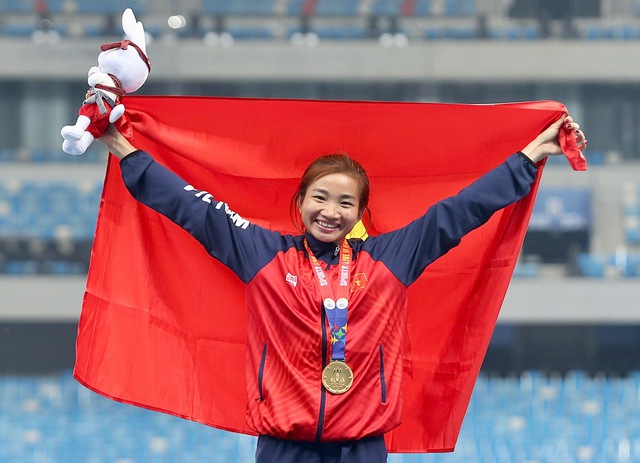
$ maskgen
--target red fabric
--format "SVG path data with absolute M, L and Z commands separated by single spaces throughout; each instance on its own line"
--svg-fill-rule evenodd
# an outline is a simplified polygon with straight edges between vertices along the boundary
M 274 229 L 295 233 L 289 217 L 289 199 L 305 166 L 318 155 L 344 150 L 363 163 L 372 180 L 370 235 L 391 230 L 424 213 L 428 205 L 461 189 L 524 145 L 567 110 L 557 102 L 542 102 L 483 106 L 403 103 L 338 102 L 141 96 L 126 97 L 127 115 L 135 145 L 152 153 L 156 159 L 196 186 L 227 202 L 242 217 Z M 169 413 L 228 430 L 250 433 L 245 423 L 245 325 L 243 285 L 230 272 L 210 257 L 193 238 L 163 217 L 134 201 L 122 184 L 118 161 L 110 156 L 78 333 L 75 377 L 86 386 L 113 399 Z M 404 379 L 405 395 L 403 424 L 385 437 L 392 452 L 453 451 L 465 411 L 518 256 L 535 196 L 537 180 L 532 195 L 496 214 L 486 225 L 466 236 L 459 246 L 432 265 L 410 290 Z M 569 151 L 576 166 L 576 146 Z

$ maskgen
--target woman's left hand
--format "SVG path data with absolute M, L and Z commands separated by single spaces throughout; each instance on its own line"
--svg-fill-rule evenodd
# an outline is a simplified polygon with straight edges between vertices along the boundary
M 521 151 L 526 156 L 534 162 L 538 162 L 550 155 L 555 155 L 562 154 L 562 150 L 559 143 L 558 136 L 563 124 L 567 130 L 573 131 L 578 145 L 581 150 L 587 146 L 587 141 L 584 132 L 580 131 L 580 125 L 573 121 L 572 116 L 567 116 L 559 119 L 541 133 Z

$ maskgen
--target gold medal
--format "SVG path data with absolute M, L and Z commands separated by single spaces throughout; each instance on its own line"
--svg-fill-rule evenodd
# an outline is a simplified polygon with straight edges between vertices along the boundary
M 322 378 L 322 382 L 325 388 L 330 392 L 334 394 L 343 394 L 349 390 L 353 383 L 353 373 L 350 367 L 345 362 L 336 360 L 332 360 L 323 370 Z

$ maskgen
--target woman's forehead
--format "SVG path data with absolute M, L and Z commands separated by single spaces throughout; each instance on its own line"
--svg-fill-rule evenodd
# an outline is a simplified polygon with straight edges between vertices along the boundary
M 309 190 L 318 189 L 329 189 L 333 190 L 338 189 L 347 190 L 351 192 L 358 192 L 360 185 L 357 179 L 350 175 L 342 173 L 332 173 L 319 177 L 310 184 Z

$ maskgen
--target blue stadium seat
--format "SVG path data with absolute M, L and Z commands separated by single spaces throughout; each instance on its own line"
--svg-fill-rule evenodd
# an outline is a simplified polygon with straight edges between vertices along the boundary
M 378 16 L 399 16 L 402 14 L 403 0 L 375 0 L 372 6 L 371 10 L 373 15 Z
M 624 40 L 635 40 L 640 39 L 640 26 L 633 24 L 634 25 L 628 24 L 620 26 L 618 30 L 616 30 L 616 36 L 618 36 Z
M 348 40 L 363 39 L 365 36 L 365 31 L 364 27 L 356 26 L 325 26 L 313 28 L 313 32 L 317 34 L 320 39 L 335 40 Z
M 475 28 L 472 26 L 428 26 L 424 29 L 424 33 L 423 35 L 426 40 L 440 40 L 444 39 L 451 40 L 469 40 L 475 38 Z
M 627 228 L 625 232 L 625 239 L 627 243 L 634 244 L 640 244 L 640 227 L 635 227 L 631 228 Z
M 55 260 L 43 263 L 42 273 L 54 275 L 81 275 L 86 274 L 86 269 L 84 264 L 77 262 Z
M 640 254 L 625 252 L 606 254 L 582 253 L 577 256 L 577 263 L 578 269 L 581 275 L 589 277 L 601 277 L 609 275 L 614 275 L 620 277 L 635 277 L 640 276 Z
M 64 8 L 83 14 L 104 14 L 120 16 L 126 8 L 131 8 L 138 19 L 141 19 L 141 16 L 149 12 L 149 7 L 148 0 L 113 0 L 104 2 L 92 0 L 68 0 Z
M 354 17 L 359 14 L 359 10 L 360 0 L 320 0 L 316 3 L 315 10 L 315 14 L 321 16 L 333 16 Z
M 599 278 L 605 276 L 605 267 L 612 264 L 611 256 L 598 255 L 589 253 L 580 253 L 577 257 L 577 264 L 579 272 L 582 276 Z
M 202 0 L 201 9 L 201 13 L 208 15 L 227 15 L 232 14 L 232 3 L 234 3 L 230 1 L 218 0 Z
M 241 40 L 251 40 L 255 39 L 266 40 L 275 38 L 275 33 L 272 28 L 265 26 L 228 26 L 227 31 L 234 39 Z
M 38 262 L 31 260 L 10 260 L 1 265 L 2 273 L 10 275 L 21 275 L 19 276 L 36 274 L 38 269 Z
M 425 27 L 423 36 L 427 40 L 439 40 L 445 38 L 445 29 L 441 26 L 437 26 L 431 25 L 426 27 Z
M 624 191 L 623 198 L 623 215 L 625 234 L 625 239 L 628 244 L 635 245 L 640 244 L 640 185 L 627 185 Z
M 514 277 L 536 277 L 540 275 L 540 264 L 536 262 L 523 262 L 519 260 L 516 265 L 514 271 Z
M 537 25 L 511 25 L 503 27 L 492 27 L 490 30 L 490 36 L 492 39 L 505 40 L 533 40 L 539 38 L 539 31 Z
M 10 148 L 0 148 L 0 162 L 14 162 L 16 159 L 14 150 Z
M 610 40 L 615 38 L 615 32 L 613 27 L 606 25 L 589 25 L 585 27 L 584 32 L 585 38 L 589 40 Z
M 7 35 L 13 37 L 31 37 L 33 33 L 37 30 L 37 25 L 35 22 L 32 24 L 23 24 L 25 23 L 17 24 L 6 24 L 0 25 L 0 33 L 3 35 Z
M 7 14 L 12 14 L 31 13 L 35 12 L 34 4 L 33 0 L 0 0 L 0 12 Z
M 432 15 L 432 0 L 416 0 L 414 10 L 414 14 L 417 16 L 428 16 Z
M 444 14 L 450 16 L 474 16 L 476 13 L 475 0 L 446 0 L 444 8 Z
M 309 3 L 309 0 L 287 0 L 287 14 L 295 16 L 299 16 L 303 14 L 305 9 L 305 5 Z
M 270 15 L 274 14 L 275 0 L 236 0 L 232 1 L 226 0 L 202 0 L 202 13 L 212 15 L 238 15 L 242 16 L 263 15 Z

